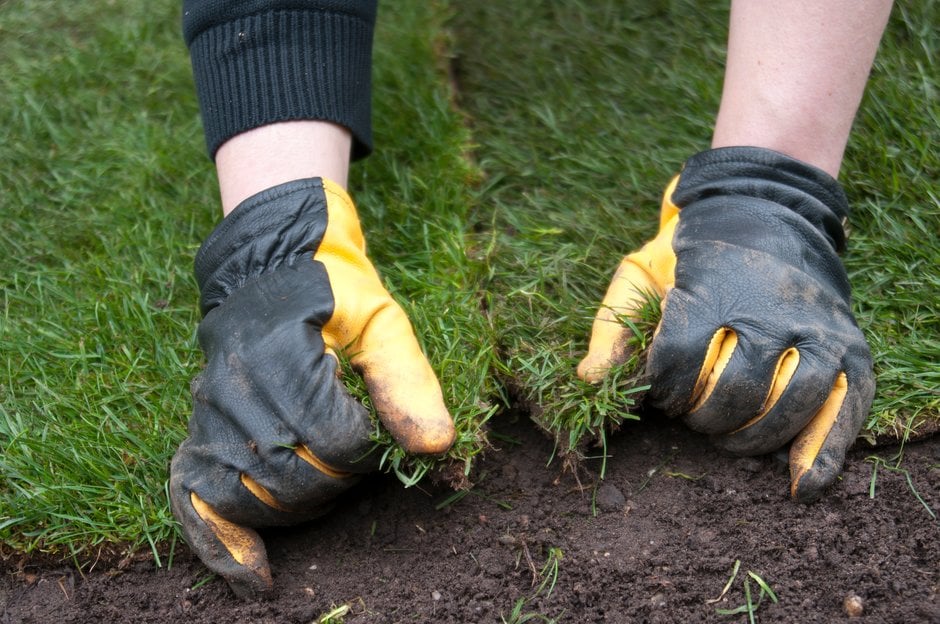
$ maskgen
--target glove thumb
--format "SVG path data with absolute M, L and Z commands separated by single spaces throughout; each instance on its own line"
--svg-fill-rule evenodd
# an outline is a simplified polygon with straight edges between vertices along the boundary
M 455 438 L 454 423 L 444 403 L 441 387 L 419 344 L 406 314 L 385 288 L 377 272 L 365 254 L 365 243 L 354 206 L 346 192 L 332 182 L 324 181 L 324 190 L 328 198 L 328 227 L 314 258 L 324 264 L 330 277 L 336 312 L 323 328 L 323 338 L 329 350 L 345 354 L 355 370 L 362 374 L 373 405 L 382 423 L 407 453 L 440 454 L 450 448 Z
M 678 210 L 670 199 L 677 177 L 666 190 L 661 211 L 659 233 L 639 250 L 628 255 L 622 260 L 613 277 L 593 323 L 588 352 L 577 367 L 577 376 L 589 383 L 599 383 L 608 373 L 610 368 L 626 361 L 631 354 L 628 344 L 633 332 L 624 319 L 639 320 L 641 310 L 651 295 L 661 297 L 664 306 L 666 295 L 674 283 L 676 259 L 672 244 L 673 235 L 678 221 Z
M 351 359 L 353 366 L 360 371 L 366 383 L 371 400 L 381 422 L 407 452 L 422 454 L 440 454 L 450 448 L 455 437 L 453 420 L 444 402 L 442 391 L 436 376 L 420 347 L 407 316 L 398 304 L 389 297 L 387 303 L 375 314 L 358 341 L 361 348 Z

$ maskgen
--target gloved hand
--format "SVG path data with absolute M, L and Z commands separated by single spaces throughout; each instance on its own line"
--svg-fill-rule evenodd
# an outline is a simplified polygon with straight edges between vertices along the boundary
M 365 254 L 365 245 L 354 206 L 343 189 L 330 181 L 313 178 L 281 184 L 245 200 L 214 231 L 199 250 L 195 265 L 204 317 L 197 334 L 208 364 L 192 385 L 194 407 L 187 437 L 171 463 L 170 494 L 172 509 L 190 546 L 209 568 L 224 577 L 239 596 L 256 597 L 273 589 L 263 541 L 252 527 L 294 524 L 326 513 L 331 500 L 355 483 L 358 475 L 376 469 L 378 460 L 369 454 L 372 425 L 366 409 L 348 395 L 338 375 L 337 352 L 342 352 L 362 375 L 380 420 L 407 451 L 424 454 L 444 453 L 453 442 L 454 428 L 435 375 L 419 347 L 405 312 L 392 300 Z
M 870 350 L 850 311 L 850 285 L 837 253 L 844 249 L 847 202 L 839 184 L 823 171 L 770 150 L 740 147 L 710 150 L 692 157 L 665 193 L 659 234 L 640 250 L 627 256 L 618 268 L 594 322 L 588 355 L 580 363 L 577 374 L 587 381 L 598 382 L 612 365 L 625 361 L 629 331 L 617 318 L 634 316 L 646 293 L 662 296 L 663 313 L 648 352 L 649 404 L 670 416 L 682 416 L 692 429 L 710 434 L 718 445 L 738 454 L 763 454 L 790 443 L 791 495 L 802 502 L 816 499 L 836 478 L 870 408 L 875 388 Z

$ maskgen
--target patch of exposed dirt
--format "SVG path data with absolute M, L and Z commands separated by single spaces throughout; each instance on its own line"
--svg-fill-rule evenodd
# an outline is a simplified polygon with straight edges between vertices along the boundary
M 266 534 L 277 590 L 273 601 L 246 603 L 235 598 L 220 579 L 207 579 L 207 571 L 182 548 L 178 548 L 171 568 L 156 568 L 150 557 L 98 565 L 82 573 L 65 563 L 57 566 L 4 562 L 0 584 L 0 623 L 310 623 L 335 606 L 349 604 L 345 623 L 435 622 L 440 624 L 509 621 L 515 604 L 524 598 L 522 613 L 538 613 L 561 622 L 742 622 L 746 614 L 722 615 L 715 611 L 745 605 L 745 578 L 756 601 L 760 586 L 746 572 L 755 572 L 777 594 L 778 604 L 765 598 L 755 612 L 758 622 L 846 622 L 845 598 L 858 595 L 864 611 L 857 622 L 940 622 L 940 522 L 926 510 L 940 516 L 940 439 L 935 437 L 905 447 L 901 467 L 911 475 L 879 467 L 871 497 L 873 467 L 870 448 L 852 451 L 843 477 L 824 500 L 806 507 L 788 500 L 786 466 L 774 456 L 741 459 L 720 454 L 703 438 L 672 422 L 629 423 L 611 442 L 606 479 L 596 488 L 597 459 L 577 482 L 571 474 L 559 474 L 559 461 L 547 464 L 553 447 L 529 422 L 495 422 L 501 445 L 480 461 L 476 487 L 463 498 L 446 504 L 451 491 L 405 490 L 392 478 L 379 476 L 358 487 L 328 517 L 302 527 Z M 741 567 L 726 594 L 719 599 L 737 560 Z M 876 454 L 889 460 L 899 449 L 885 446 Z M 552 555 L 557 562 L 557 579 L 551 582 Z

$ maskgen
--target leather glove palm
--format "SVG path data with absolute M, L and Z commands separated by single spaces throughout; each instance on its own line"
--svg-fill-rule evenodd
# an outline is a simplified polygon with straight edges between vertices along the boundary
M 762 454 L 790 443 L 791 494 L 800 501 L 812 501 L 839 475 L 846 452 L 855 439 L 873 400 L 874 382 L 869 348 L 850 311 L 850 285 L 837 253 L 844 249 L 843 223 L 849 210 L 839 183 L 820 170 L 770 150 L 743 147 L 711 150 L 691 158 L 664 196 L 660 233 L 640 250 L 626 257 L 617 270 L 594 323 L 589 352 L 577 369 L 580 377 L 593 382 L 603 377 L 611 365 L 625 361 L 628 332 L 617 316 L 633 316 L 648 292 L 662 296 L 663 314 L 648 352 L 649 404 L 671 416 L 682 416 L 691 428 L 711 435 L 717 444 L 738 454 Z
M 273 588 L 263 542 L 252 527 L 294 524 L 324 514 L 331 499 L 355 483 L 357 475 L 376 469 L 377 460 L 369 455 L 372 424 L 365 408 L 348 395 L 338 375 L 336 352 L 342 352 L 365 379 L 370 397 L 382 422 L 407 451 L 432 454 L 447 450 L 455 434 L 437 379 L 421 351 L 405 314 L 384 288 L 367 256 L 355 208 L 343 189 L 330 181 L 317 178 L 286 183 L 258 194 L 239 205 L 206 240 L 195 259 L 204 316 L 197 333 L 208 364 L 192 386 L 194 405 L 187 438 L 179 448 L 171 464 L 170 493 L 172 508 L 190 545 L 209 568 L 223 576 L 237 594 L 251 598 Z

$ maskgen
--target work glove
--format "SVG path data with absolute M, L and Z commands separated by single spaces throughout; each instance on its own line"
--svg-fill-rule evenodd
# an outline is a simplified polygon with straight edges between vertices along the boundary
M 331 500 L 354 484 L 358 476 L 379 467 L 369 437 L 375 428 L 366 409 L 348 394 L 339 375 L 337 354 L 342 354 L 363 377 L 378 418 L 407 452 L 441 454 L 453 444 L 454 428 L 435 375 L 422 352 L 404 312 L 386 291 L 368 258 L 354 205 L 341 186 L 314 177 L 281 184 L 245 200 L 212 233 L 196 255 L 195 268 L 204 316 L 197 334 L 208 363 L 192 384 L 193 408 L 188 435 L 172 460 L 169 491 L 172 509 L 190 546 L 208 567 L 225 578 L 238 596 L 253 598 L 269 592 L 273 585 L 264 545 L 254 528 L 295 524 L 326 513 Z
M 769 453 L 792 441 L 789 452 L 791 495 L 802 502 L 813 501 L 835 480 L 871 406 L 875 385 L 869 348 L 851 313 L 849 281 L 837 254 L 844 250 L 847 201 L 838 183 L 825 172 L 776 152 L 760 148 L 733 147 L 710 150 L 690 158 L 664 194 L 658 236 L 620 263 L 594 322 L 588 354 L 577 367 L 580 378 L 593 383 L 603 378 L 611 366 L 626 361 L 630 332 L 621 319 L 635 317 L 648 296 L 662 297 L 662 316 L 647 353 L 648 404 L 670 416 L 682 417 L 693 430 L 709 434 L 719 446 L 740 455 Z

